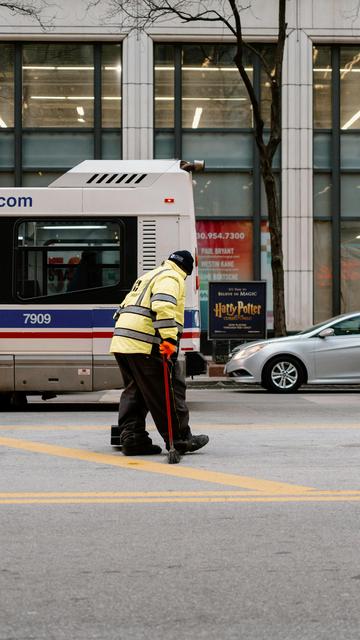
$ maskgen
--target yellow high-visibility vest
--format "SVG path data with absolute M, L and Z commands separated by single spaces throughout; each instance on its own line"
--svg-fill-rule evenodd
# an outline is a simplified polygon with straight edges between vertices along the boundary
M 154 346 L 160 344 L 162 340 L 170 339 L 175 342 L 183 331 L 184 319 L 185 295 L 185 283 L 186 273 L 172 261 L 166 260 L 162 265 L 146 273 L 136 280 L 131 290 L 127 295 L 118 310 L 118 315 L 110 348 L 110 353 L 139 353 L 150 354 Z

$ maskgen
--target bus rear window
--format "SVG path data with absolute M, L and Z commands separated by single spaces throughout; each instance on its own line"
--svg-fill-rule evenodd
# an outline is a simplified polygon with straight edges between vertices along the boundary
M 59 221 L 42 219 L 21 222 L 17 225 L 15 238 L 16 244 L 16 289 L 18 297 L 25 300 L 74 292 L 114 286 L 120 282 L 120 269 L 121 225 L 117 222 L 98 219 Z

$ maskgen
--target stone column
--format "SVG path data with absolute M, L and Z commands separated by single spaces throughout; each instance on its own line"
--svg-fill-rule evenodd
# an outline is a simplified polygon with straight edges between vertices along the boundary
M 123 125 L 123 159 L 153 159 L 153 43 L 151 38 L 145 33 L 133 30 L 123 41 L 123 94 L 122 105 L 123 115 L 122 119 Z
M 284 60 L 282 106 L 282 202 L 283 242 L 285 277 L 285 293 L 287 317 L 287 329 L 291 331 L 298 330 L 311 325 L 313 321 L 313 181 L 312 138 L 313 117 L 312 104 L 312 42 L 305 32 L 296 29 L 288 36 Z

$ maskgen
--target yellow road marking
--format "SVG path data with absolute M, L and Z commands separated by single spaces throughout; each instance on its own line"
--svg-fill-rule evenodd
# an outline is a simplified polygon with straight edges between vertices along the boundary
M 272 497 L 274 494 L 248 490 L 209 490 L 179 491 L 167 490 L 165 491 L 105 491 L 71 492 L 73 491 L 59 492 L 55 491 L 49 492 L 0 492 L 0 499 L 29 499 L 34 498 L 38 499 L 59 498 L 78 498 L 82 499 L 91 498 L 131 498 L 135 500 L 143 498 L 180 498 L 203 497 Z M 335 497 L 339 496 L 360 497 L 360 490 L 319 490 L 313 489 L 310 493 L 300 494 L 306 497 Z M 277 497 L 288 497 L 284 494 Z
M 189 497 L 175 497 L 171 496 L 167 497 L 137 498 L 75 498 L 56 498 L 38 499 L 34 498 L 12 499 L 0 499 L 0 505 L 15 504 L 97 504 L 146 504 L 202 503 L 267 503 L 276 502 L 276 503 L 287 502 L 360 502 L 360 495 L 352 496 L 351 495 L 345 496 L 334 495 L 330 496 L 308 495 L 273 495 L 267 496 L 259 494 L 255 496 L 215 496 L 199 497 L 195 496 Z
M 170 465 L 165 462 L 159 463 L 137 458 L 128 459 L 115 453 L 109 454 L 104 454 L 43 443 L 4 437 L 0 437 L 0 446 L 67 458 L 109 465 L 134 470 L 178 477 L 230 486 L 235 486 L 274 494 L 297 494 L 312 491 L 310 487 L 279 482 L 238 475 L 193 468 L 182 465 Z

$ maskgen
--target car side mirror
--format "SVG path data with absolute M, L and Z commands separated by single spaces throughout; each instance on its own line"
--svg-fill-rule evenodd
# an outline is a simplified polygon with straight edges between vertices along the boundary
M 324 329 L 318 334 L 318 337 L 323 338 L 329 337 L 334 335 L 335 333 L 333 328 L 329 327 Z

